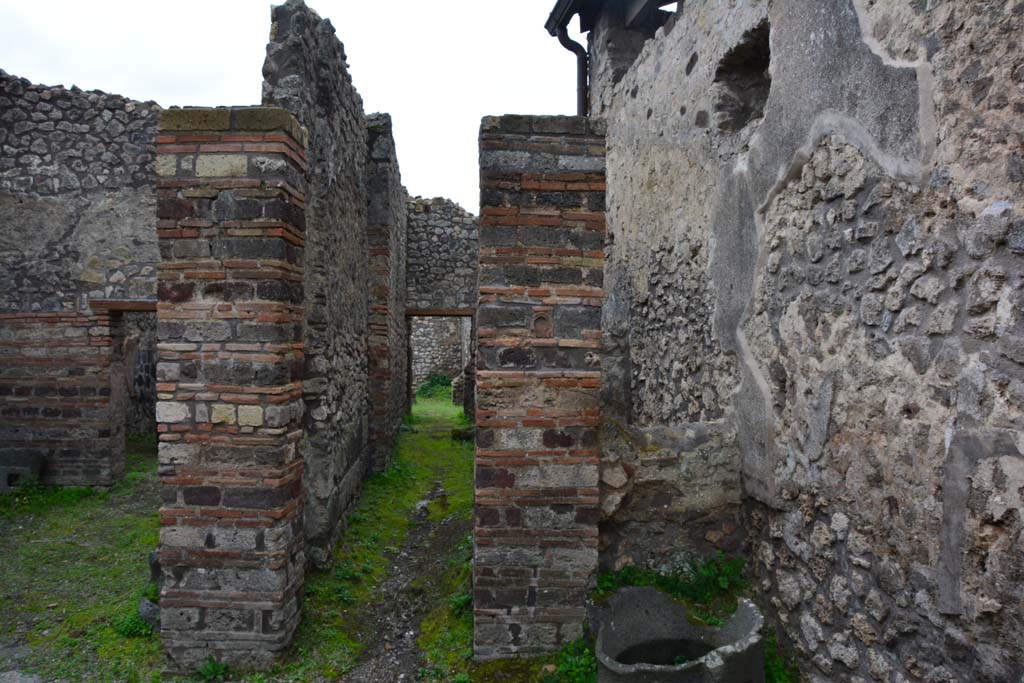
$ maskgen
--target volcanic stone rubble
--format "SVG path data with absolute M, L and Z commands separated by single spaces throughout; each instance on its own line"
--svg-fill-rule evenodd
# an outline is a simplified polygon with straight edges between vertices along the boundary
M 0 466 L 6 486 L 40 467 L 46 483 L 110 486 L 123 474 L 125 425 L 136 431 L 154 411 L 160 437 L 162 634 L 173 670 L 190 671 L 211 656 L 243 669 L 270 666 L 298 624 L 305 567 L 326 564 L 366 473 L 385 466 L 415 383 L 444 367 L 475 411 L 474 653 L 482 658 L 546 653 L 583 634 L 585 596 L 597 571 L 631 563 L 660 570 L 717 550 L 747 555 L 755 596 L 814 682 L 1019 682 L 1024 674 L 1024 538 L 1024 217 L 1024 1 L 688 0 L 673 14 L 654 9 L 629 26 L 618 2 L 582 3 L 588 14 L 592 117 L 486 116 L 480 129 L 481 213 L 479 220 L 445 199 L 410 198 L 402 186 L 389 116 L 364 114 L 332 26 L 298 0 L 273 8 L 262 107 L 170 110 L 98 92 L 37 86 L 0 71 Z M 432 352 L 414 368 L 408 340 Z

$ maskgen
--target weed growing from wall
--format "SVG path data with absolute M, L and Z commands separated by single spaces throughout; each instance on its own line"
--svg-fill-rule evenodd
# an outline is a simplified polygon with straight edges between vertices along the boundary
M 781 648 L 774 628 L 766 626 L 762 633 L 765 653 L 765 683 L 799 683 L 800 679 L 799 670 L 786 653 Z
M 229 672 L 226 664 L 218 662 L 211 656 L 198 670 L 197 674 L 200 680 L 206 682 L 222 682 L 226 680 Z

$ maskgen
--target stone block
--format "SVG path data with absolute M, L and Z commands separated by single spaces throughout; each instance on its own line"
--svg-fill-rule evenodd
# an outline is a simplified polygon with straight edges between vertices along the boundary
M 211 407 L 211 422 L 214 424 L 236 424 L 236 406 L 229 404 L 213 404 Z
M 231 108 L 173 108 L 164 111 L 160 118 L 160 124 L 161 130 L 172 132 L 224 131 L 229 129 L 231 124 Z
M 176 423 L 183 422 L 190 418 L 190 413 L 189 406 L 185 403 L 169 401 L 158 401 L 156 405 L 156 421 L 160 423 Z
M 173 177 L 177 172 L 177 160 L 175 156 L 171 155 L 159 155 L 156 160 L 154 168 L 158 177 Z
M 244 405 L 238 407 L 238 424 L 241 426 L 247 426 L 258 427 L 263 425 L 264 419 L 263 408 L 259 406 L 254 406 Z
M 221 492 L 219 488 L 214 486 L 197 486 L 195 487 L 184 487 L 182 490 L 184 505 L 216 506 L 220 504 Z
M 273 107 L 247 107 L 234 109 L 234 129 L 245 131 L 272 131 L 279 130 L 287 133 L 303 147 L 308 145 L 308 133 L 290 113 L 285 109 Z
M 195 172 L 198 177 L 242 177 L 246 175 L 248 170 L 248 156 L 236 154 L 202 154 L 196 157 Z

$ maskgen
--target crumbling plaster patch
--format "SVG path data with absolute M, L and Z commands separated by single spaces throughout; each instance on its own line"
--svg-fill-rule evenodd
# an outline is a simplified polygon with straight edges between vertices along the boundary
M 744 480 L 747 492 L 767 502 L 773 499 L 772 478 L 766 468 L 775 428 L 765 408 L 769 401 L 767 374 L 751 354 L 749 341 L 742 327 L 751 297 L 754 273 L 762 271 L 768 254 L 763 246 L 755 253 L 752 245 L 763 244 L 763 210 L 777 192 L 800 172 L 818 141 L 827 134 L 842 133 L 892 176 L 919 179 L 926 159 L 928 132 L 920 130 L 917 69 L 888 65 L 860 39 L 859 16 L 848 0 L 819 3 L 777 3 L 768 10 L 772 28 L 772 86 L 763 120 L 731 171 L 723 170 L 725 190 L 719 194 L 711 232 L 711 278 L 718 291 L 714 328 L 725 349 L 741 357 L 742 378 L 734 399 L 741 417 L 740 430 L 744 461 Z M 749 195 L 747 202 L 737 200 L 740 193 Z M 844 46 L 843 50 L 828 49 L 833 44 Z M 906 93 L 915 93 L 912 102 Z

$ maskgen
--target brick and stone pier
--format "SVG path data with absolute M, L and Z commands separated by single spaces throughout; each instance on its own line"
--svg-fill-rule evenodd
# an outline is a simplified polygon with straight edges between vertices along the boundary
M 243 669 L 269 666 L 289 642 L 298 621 L 305 562 L 302 517 L 303 462 L 296 448 L 302 433 L 302 361 L 304 208 L 307 167 L 305 130 L 283 109 L 253 107 L 170 110 L 164 113 L 157 148 L 158 231 L 160 251 L 158 322 L 159 345 L 157 422 L 160 438 L 159 463 L 162 488 L 160 555 L 165 581 L 161 597 L 163 642 L 174 668 L 191 672 L 210 657 Z
M 604 224 L 604 135 L 602 122 L 578 117 L 503 117 L 484 119 L 480 135 L 481 159 L 480 274 L 478 317 L 476 503 L 474 580 L 475 652 L 479 658 L 546 653 L 582 634 L 586 584 L 597 568 L 599 507 L 597 423 L 601 377 L 599 363 Z

